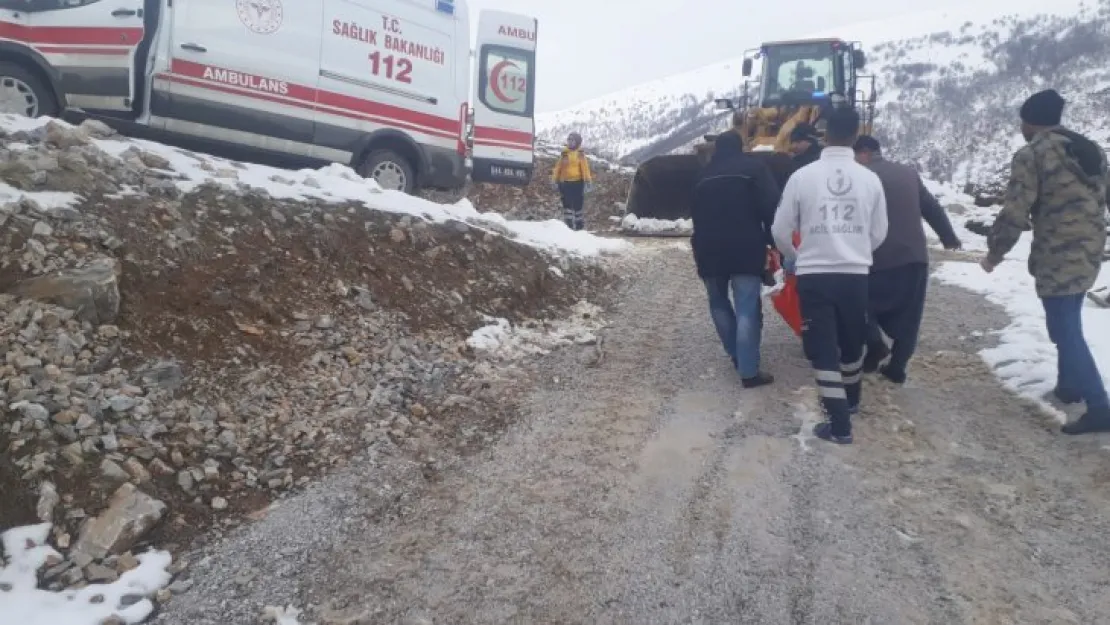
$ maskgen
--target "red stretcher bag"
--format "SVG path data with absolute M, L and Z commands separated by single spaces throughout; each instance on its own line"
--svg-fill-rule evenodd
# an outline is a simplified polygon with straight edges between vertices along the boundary
M 796 335 L 801 337 L 802 329 L 802 317 L 796 283 L 796 276 L 788 273 L 784 278 L 783 288 L 771 296 L 772 303 L 775 309 Z M 770 271 L 775 272 L 779 267 L 776 257 L 770 256 Z M 793 235 L 793 243 L 796 249 L 800 243 L 800 234 L 796 231 Z

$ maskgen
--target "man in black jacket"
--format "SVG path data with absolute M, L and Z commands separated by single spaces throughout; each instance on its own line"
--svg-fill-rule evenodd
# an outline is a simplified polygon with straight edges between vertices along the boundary
M 703 171 L 694 189 L 692 211 L 693 231 L 691 242 L 698 273 L 706 287 L 712 319 L 725 350 L 730 355 L 746 389 L 773 383 L 773 376 L 760 371 L 760 349 L 762 322 L 761 289 L 768 248 L 774 242 L 769 231 L 781 193 L 765 163 L 744 153 L 740 134 L 726 131 L 716 139 L 712 159 Z M 729 300 L 730 286 L 735 306 Z
M 803 123 L 795 126 L 790 133 L 791 150 L 796 170 L 815 161 L 820 157 L 822 149 L 819 136 L 815 127 L 809 124 Z
M 880 370 L 883 376 L 895 383 L 903 383 L 906 378 L 906 367 L 915 350 L 924 307 L 929 276 L 928 263 L 929 258 L 922 218 L 927 222 L 947 249 L 960 249 L 961 243 L 954 231 L 946 213 L 934 196 L 926 189 L 919 174 L 911 167 L 883 159 L 880 143 L 873 136 L 858 137 L 854 147 L 857 160 L 878 175 L 883 186 L 887 204 L 889 227 L 887 238 L 874 253 L 869 280 L 869 302 L 870 324 L 864 372 L 874 372 L 889 354 L 891 360 Z M 888 348 L 882 337 L 883 332 L 893 340 L 892 346 Z

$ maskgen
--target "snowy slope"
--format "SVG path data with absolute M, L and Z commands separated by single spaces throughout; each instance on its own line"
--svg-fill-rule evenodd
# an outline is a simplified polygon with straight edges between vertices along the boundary
M 895 156 L 916 161 L 935 179 L 985 183 L 995 180 L 1019 137 L 1016 132 L 1016 108 L 1031 91 L 1053 85 L 1071 101 L 1066 122 L 1102 141 L 1109 134 L 1103 121 L 1110 81 L 1110 0 L 1061 0 L 1053 4 L 1026 0 L 981 0 L 956 10 L 929 11 L 892 19 L 872 21 L 820 33 L 798 33 L 797 37 L 834 36 L 863 42 L 869 58 L 868 72 L 876 74 L 880 99 L 876 133 L 889 144 Z M 602 155 L 632 163 L 652 155 L 686 148 L 703 134 L 727 125 L 727 116 L 716 110 L 712 99 L 736 94 L 742 81 L 739 58 L 617 92 L 537 119 L 542 137 L 559 141 L 569 130 L 579 130 Z M 757 46 L 760 41 L 738 43 L 737 50 Z

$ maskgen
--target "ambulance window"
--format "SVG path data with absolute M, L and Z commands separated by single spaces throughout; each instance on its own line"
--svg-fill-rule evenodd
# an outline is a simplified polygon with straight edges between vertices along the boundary
M 482 102 L 495 112 L 531 117 L 534 105 L 534 95 L 532 87 L 534 80 L 534 52 L 492 45 L 482 47 L 479 91 Z
M 59 10 L 79 7 L 99 2 L 101 0 L 0 0 L 0 9 L 12 10 L 30 12 L 41 12 Z

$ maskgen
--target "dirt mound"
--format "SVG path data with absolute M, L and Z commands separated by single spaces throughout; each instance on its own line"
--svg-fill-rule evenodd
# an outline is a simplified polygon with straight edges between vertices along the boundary
M 153 535 L 160 541 L 184 542 L 212 524 L 258 510 L 274 497 L 347 460 L 354 451 L 376 443 L 412 453 L 438 445 L 472 446 L 474 426 L 502 417 L 478 360 L 464 339 L 490 317 L 514 320 L 561 316 L 610 280 L 594 263 L 553 256 L 512 240 L 492 224 L 450 219 L 435 223 L 412 216 L 373 211 L 356 202 L 281 199 L 246 183 L 184 185 L 167 156 L 146 150 L 151 144 L 114 139 L 110 130 L 90 121 L 78 128 L 52 122 L 45 127 L 4 137 L 0 157 L 0 247 L 0 343 L 6 355 L 0 366 L 0 493 L 4 501 L 0 527 L 39 518 L 56 522 L 55 538 L 62 547 L 80 535 L 121 484 L 129 482 L 168 505 L 166 519 Z M 191 155 L 191 164 L 234 179 L 236 166 Z M 51 573 L 68 585 L 81 581 L 81 561 Z M 42 488 L 59 493 L 56 506 L 42 506 Z
M 552 219 L 562 220 L 562 209 L 558 192 L 550 185 L 550 173 L 556 162 L 557 154 L 537 154 L 535 174 L 530 184 L 524 187 L 513 187 L 501 185 L 475 184 L 467 190 L 467 197 L 479 211 L 498 211 L 510 219 L 536 221 Z M 593 192 L 586 197 L 585 207 L 586 227 L 592 231 L 608 231 L 616 229 L 616 222 L 610 218 L 624 216 L 624 208 L 630 189 L 633 171 L 592 157 L 590 163 L 595 185 Z

